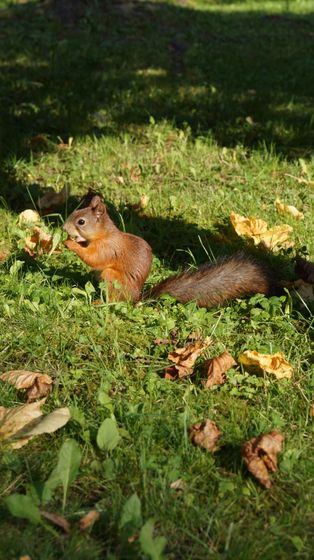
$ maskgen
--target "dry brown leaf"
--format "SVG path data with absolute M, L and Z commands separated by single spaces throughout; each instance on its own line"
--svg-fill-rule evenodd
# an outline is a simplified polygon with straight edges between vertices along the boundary
M 314 417 L 314 400 L 310 407 L 310 416 L 313 417 Z
M 100 513 L 96 510 L 91 510 L 85 515 L 81 518 L 79 523 L 80 527 L 81 530 L 85 530 L 95 523 L 99 518 L 100 517 Z
M 25 252 L 32 256 L 41 255 L 45 253 L 49 253 L 52 248 L 53 239 L 52 241 L 52 235 L 45 232 L 40 228 L 36 226 L 33 231 L 32 235 L 28 236 L 24 239 L 25 246 L 24 247 Z
M 141 171 L 139 167 L 135 168 L 131 168 L 130 173 L 130 177 L 131 181 L 136 182 L 138 182 L 140 179 L 141 175 Z
M 252 351 L 248 350 L 239 355 L 238 361 L 248 368 L 259 369 L 272 374 L 278 379 L 286 378 L 290 379 L 292 377 L 293 369 L 291 365 L 287 361 L 284 357 L 283 353 L 279 352 L 272 355 L 266 354 L 261 354 L 254 350 Z
M 157 338 L 153 341 L 156 346 L 165 345 L 169 344 L 171 340 L 164 338 L 165 339 Z
M 9 255 L 9 251 L 7 250 L 0 250 L 0 262 L 4 261 Z
M 0 375 L 0 379 L 3 381 L 7 381 L 13 385 L 18 389 L 28 389 L 26 394 L 27 396 L 27 402 L 41 398 L 46 396 L 50 393 L 52 389 L 53 381 L 49 375 L 38 372 L 32 372 L 24 370 L 13 370 Z
M 202 382 L 205 388 L 209 388 L 215 385 L 224 384 L 226 380 L 225 372 L 237 364 L 229 352 L 224 352 L 224 353 L 205 362 L 205 367 L 207 371 L 208 379 Z
M 283 203 L 277 198 L 274 203 L 277 211 L 282 214 L 288 214 L 296 218 L 297 219 L 303 219 L 305 215 L 294 206 L 292 205 L 287 205 Z
M 268 229 L 268 224 L 264 220 L 254 217 L 245 217 L 235 213 L 236 212 L 231 212 L 230 216 L 230 220 L 236 232 L 240 236 L 245 236 L 251 238 L 255 245 L 264 244 L 265 247 L 271 250 L 278 249 L 281 247 L 286 248 L 292 247 L 294 243 L 288 238 L 293 229 L 289 224 L 282 224 Z
M 47 213 L 64 204 L 68 198 L 70 193 L 70 187 L 67 185 L 65 185 L 60 192 L 57 192 L 53 189 L 51 189 L 38 199 L 37 203 L 41 211 Z
M 213 453 L 217 448 L 217 442 L 222 434 L 214 421 L 208 420 L 205 421 L 200 423 L 193 424 L 189 429 L 189 436 L 192 442 L 196 445 L 204 448 Z
M 19 214 L 18 220 L 18 224 L 21 228 L 24 224 L 31 224 L 38 223 L 42 220 L 38 212 L 31 209 L 26 209 Z
M 271 487 L 272 483 L 269 477 L 269 472 L 275 472 L 277 469 L 277 455 L 281 452 L 284 439 L 284 437 L 279 431 L 275 431 L 258 436 L 251 439 L 242 446 L 242 457 L 248 469 L 251 473 L 264 487 L 269 488 Z
M 46 400 L 45 398 L 34 403 L 26 404 L 11 408 L 0 407 L 0 441 L 7 443 L 14 449 L 24 446 L 31 439 L 35 436 L 44 433 L 52 433 L 66 424 L 70 418 L 70 412 L 67 407 L 58 409 L 49 414 L 44 416 L 40 409 Z
M 314 302 L 314 285 L 306 282 L 304 280 L 300 279 L 293 283 L 293 287 L 299 295 L 301 299 L 306 301 L 307 302 Z
M 296 272 L 300 277 L 303 280 L 308 283 L 310 283 L 314 284 L 314 263 L 306 260 L 306 259 L 300 257 L 296 257 Z
M 30 556 L 28 555 L 23 555 L 19 557 L 19 560 L 32 560 Z
M 174 373 L 176 376 L 180 378 L 191 375 L 193 372 L 193 367 L 196 360 L 201 353 L 211 344 L 212 340 L 208 337 L 203 341 L 198 341 L 192 344 L 188 344 L 188 345 L 182 348 L 178 348 L 168 354 L 168 359 L 176 364 L 170 368 L 166 368 L 165 372 L 170 374 Z M 168 370 L 171 369 L 171 372 Z
M 31 149 L 36 152 L 41 151 L 47 150 L 52 143 L 45 134 L 38 134 L 33 137 L 29 141 Z
M 69 522 L 63 517 L 55 513 L 51 512 L 44 511 L 40 511 L 42 517 L 43 517 L 55 525 L 63 529 L 65 533 L 69 534 L 71 526 Z

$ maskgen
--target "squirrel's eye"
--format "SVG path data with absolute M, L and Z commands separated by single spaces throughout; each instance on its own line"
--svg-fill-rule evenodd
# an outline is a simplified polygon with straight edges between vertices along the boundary
M 78 225 L 84 225 L 85 224 L 85 220 L 82 218 L 78 220 Z

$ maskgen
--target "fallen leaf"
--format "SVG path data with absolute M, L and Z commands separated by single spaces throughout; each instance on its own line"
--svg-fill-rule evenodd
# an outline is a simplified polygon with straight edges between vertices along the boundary
M 170 488 L 175 490 L 178 491 L 182 491 L 185 489 L 186 485 L 186 484 L 183 479 L 180 478 L 170 484 Z
M 169 344 L 171 340 L 164 338 L 165 339 L 157 338 L 153 341 L 156 346 L 165 345 Z
M 41 398 L 46 396 L 50 393 L 52 389 L 53 381 L 49 375 L 38 372 L 32 372 L 24 370 L 13 370 L 0 375 L 0 380 L 8 382 L 16 387 L 16 389 L 28 389 L 26 394 L 27 396 L 27 402 Z
M 217 448 L 217 442 L 222 434 L 214 421 L 208 420 L 205 421 L 200 423 L 193 424 L 189 429 L 189 436 L 192 442 L 196 445 L 204 448 L 213 453 Z
M 42 517 L 43 517 L 55 525 L 63 529 L 65 533 L 69 534 L 71 526 L 69 522 L 63 517 L 55 513 L 44 511 L 40 511 Z
M 293 287 L 299 295 L 301 299 L 306 301 L 307 302 L 314 302 L 314 285 L 306 282 L 304 280 L 300 279 L 294 282 L 293 283 Z
M 264 487 L 269 488 L 271 487 L 272 483 L 269 477 L 269 472 L 275 472 L 277 469 L 277 455 L 281 452 L 284 439 L 284 437 L 279 431 L 274 431 L 269 433 L 258 436 L 251 439 L 244 444 L 242 448 L 242 457 L 248 469 L 251 473 Z
M 199 355 L 213 342 L 208 336 L 204 341 L 198 341 L 193 344 L 189 344 L 182 348 L 178 348 L 168 354 L 168 359 L 176 364 L 170 368 L 166 368 L 165 372 L 171 375 L 173 374 L 177 377 L 181 378 L 192 374 L 194 364 Z M 168 370 L 171 369 L 171 372 Z
M 176 366 L 172 365 L 174 366 L 170 366 L 164 369 L 164 378 L 167 379 L 174 380 L 178 378 L 178 372 L 176 368 Z
M 38 212 L 31 209 L 26 209 L 19 214 L 18 220 L 18 224 L 19 226 L 23 226 L 25 224 L 31 224 L 38 223 L 42 220 Z
M 291 205 L 287 205 L 283 203 L 277 198 L 275 201 L 275 206 L 277 211 L 282 214 L 288 214 L 296 218 L 297 219 L 302 219 L 304 218 L 304 214 L 298 210 L 295 206 Z
M 306 282 L 314 284 L 314 263 L 306 260 L 306 259 L 300 257 L 296 257 L 296 272 L 300 277 L 300 278 Z
M 264 220 L 254 217 L 244 217 L 231 211 L 230 220 L 236 232 L 240 236 L 245 236 L 251 238 L 255 245 L 263 244 L 267 248 L 271 250 L 278 249 L 281 247 L 286 248 L 292 247 L 295 244 L 288 238 L 293 229 L 290 225 L 286 224 L 278 225 L 268 229 L 268 224 Z
M 53 144 L 46 135 L 42 134 L 38 134 L 36 135 L 30 139 L 30 146 L 32 150 L 36 152 L 40 151 L 44 151 L 48 149 Z
M 248 350 L 239 355 L 238 361 L 248 368 L 259 369 L 264 371 L 268 373 L 274 374 L 277 379 L 287 378 L 290 379 L 292 375 L 293 371 L 292 366 L 288 363 L 284 357 L 283 353 L 279 352 L 272 355 L 266 354 L 261 354 L 254 350 L 252 351 Z
M 25 252 L 32 256 L 39 255 L 50 252 L 52 248 L 53 242 L 52 235 L 45 232 L 40 228 L 36 226 L 33 231 L 32 235 L 28 236 L 24 239 L 25 246 L 24 247 Z
M 9 255 L 9 251 L 5 250 L 0 250 L 0 262 L 4 261 Z
M 205 362 L 205 367 L 207 371 L 208 379 L 202 382 L 205 388 L 209 388 L 215 385 L 224 384 L 226 380 L 225 372 L 237 364 L 229 352 L 225 352 L 220 355 L 211 359 L 210 359 Z
M 138 202 L 134 204 L 130 204 L 129 207 L 133 210 L 143 210 L 147 207 L 149 202 L 149 199 L 148 195 L 144 194 L 140 197 L 140 198 Z
M 34 403 L 26 404 L 11 408 L 0 407 L 0 440 L 8 444 L 15 449 L 22 447 L 31 439 L 35 436 L 44 433 L 52 433 L 66 424 L 70 418 L 70 412 L 68 408 L 60 408 L 45 416 L 40 409 L 46 400 L 45 398 Z
M 30 556 L 28 555 L 22 555 L 24 556 L 20 556 L 19 559 L 20 560 L 32 560 Z
M 131 181 L 136 182 L 138 182 L 139 181 L 141 176 L 141 172 L 140 168 L 136 167 L 138 168 L 131 168 L 130 173 L 130 177 Z
M 57 192 L 53 189 L 51 189 L 38 199 L 37 204 L 41 211 L 47 213 L 52 211 L 65 203 L 69 196 L 70 192 L 70 188 L 68 185 L 64 185 L 64 186 L 60 192 Z
M 80 527 L 81 530 L 85 530 L 91 526 L 99 519 L 100 515 L 100 513 L 96 510 L 91 510 L 85 515 L 81 518 L 79 523 Z

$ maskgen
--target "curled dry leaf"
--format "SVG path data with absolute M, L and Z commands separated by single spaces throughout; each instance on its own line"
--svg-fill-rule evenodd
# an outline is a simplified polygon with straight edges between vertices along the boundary
M 11 408 L 0 407 L 0 441 L 7 443 L 14 449 L 20 448 L 26 444 L 35 436 L 45 433 L 52 433 L 66 424 L 70 418 L 70 412 L 67 407 L 58 409 L 45 416 L 40 409 L 46 400 L 45 398 L 34 403 L 26 404 Z
M 38 212 L 31 209 L 26 209 L 19 214 L 18 220 L 18 224 L 19 226 L 23 226 L 25 224 L 31 224 L 38 223 L 42 220 Z
M 264 487 L 269 488 L 271 487 L 272 483 L 269 477 L 269 472 L 275 472 L 277 469 L 277 455 L 281 452 L 284 439 L 284 437 L 279 431 L 275 431 L 258 436 L 251 439 L 242 446 L 242 457 L 248 469 L 251 473 Z
M 29 402 L 46 396 L 52 391 L 53 381 L 49 375 L 38 372 L 32 372 L 24 370 L 13 370 L 0 375 L 0 379 L 3 381 L 7 381 L 13 385 L 18 389 L 27 389 L 27 402 Z
M 306 301 L 307 302 L 314 302 L 314 286 L 312 283 L 308 283 L 301 279 L 299 279 L 293 283 L 293 287 L 299 295 L 301 299 Z
M 32 234 L 24 239 L 25 244 L 24 249 L 29 255 L 33 256 L 37 255 L 41 255 L 45 253 L 49 253 L 51 251 L 53 242 L 52 235 L 45 232 L 40 228 L 36 226 L 34 229 Z
M 178 491 L 182 491 L 185 489 L 186 485 L 186 484 L 183 479 L 180 478 L 170 484 L 170 488 L 175 490 Z
M 95 523 L 99 518 L 100 517 L 100 513 L 96 510 L 91 510 L 85 515 L 81 518 L 79 523 L 80 527 L 81 530 L 85 530 Z
M 314 284 L 314 263 L 300 257 L 296 257 L 296 272 L 300 277 L 303 281 L 308 282 L 306 283 Z
M 69 196 L 70 192 L 70 187 L 67 185 L 65 185 L 60 192 L 57 192 L 52 188 L 41 197 L 38 200 L 38 206 L 42 212 L 47 213 L 52 211 L 65 203 Z
M 55 525 L 63 529 L 65 533 L 69 534 L 71 526 L 69 522 L 63 517 L 55 513 L 46 511 L 40 511 L 42 517 L 43 517 Z
M 129 206 L 132 209 L 136 211 L 139 210 L 143 210 L 148 206 L 149 200 L 149 196 L 145 194 L 143 194 L 140 198 L 138 202 Z
M 196 445 L 204 448 L 213 453 L 217 448 L 217 442 L 222 434 L 215 422 L 208 420 L 205 421 L 200 423 L 193 424 L 189 429 L 189 436 L 192 442 Z
M 289 224 L 282 224 L 268 229 L 268 225 L 266 221 L 255 217 L 245 217 L 235 213 L 236 212 L 231 212 L 230 216 L 230 220 L 236 232 L 240 236 L 245 236 L 251 238 L 255 245 L 263 244 L 267 248 L 271 250 L 282 248 L 287 248 L 292 247 L 294 243 L 288 238 L 293 229 Z
M 283 203 L 277 198 L 275 201 L 275 206 L 277 211 L 282 214 L 288 214 L 296 218 L 297 219 L 302 219 L 304 218 L 304 214 L 298 210 L 295 206 L 291 205 L 287 205 Z
M 205 388 L 209 388 L 215 385 L 224 384 L 226 380 L 225 372 L 237 364 L 229 352 L 226 351 L 220 355 L 209 360 L 205 361 L 205 367 L 207 371 L 208 379 L 202 382 Z
M 7 250 L 0 250 L 0 262 L 4 261 L 9 255 L 9 251 Z
M 164 338 L 165 339 L 157 338 L 153 341 L 156 346 L 165 345 L 169 344 L 171 340 Z
M 252 368 L 253 370 L 258 369 L 274 375 L 278 379 L 286 378 L 290 379 L 294 370 L 287 360 L 284 357 L 283 353 L 279 352 L 272 355 L 266 354 L 261 354 L 254 350 L 252 351 L 248 350 L 239 355 L 238 361 L 248 368 L 248 369 Z
M 213 342 L 208 336 L 204 341 L 198 341 L 192 344 L 188 344 L 188 345 L 182 348 L 178 348 L 168 354 L 168 359 L 176 364 L 174 366 L 165 369 L 165 376 L 170 375 L 181 378 L 192 374 L 194 364 L 199 355 Z

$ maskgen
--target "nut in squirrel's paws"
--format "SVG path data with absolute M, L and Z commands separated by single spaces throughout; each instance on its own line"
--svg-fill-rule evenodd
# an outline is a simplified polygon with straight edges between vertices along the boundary
M 76 244 L 83 245 L 83 246 L 87 243 L 85 239 L 83 237 L 79 236 L 78 235 L 75 239 L 68 237 L 64 242 L 64 244 L 67 248 L 72 249 Z

